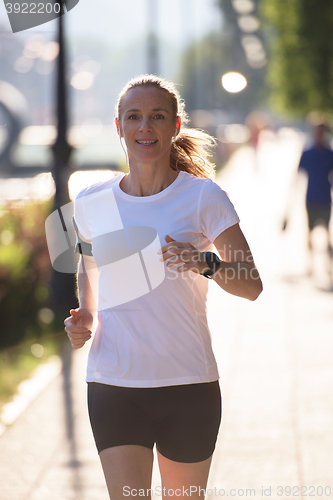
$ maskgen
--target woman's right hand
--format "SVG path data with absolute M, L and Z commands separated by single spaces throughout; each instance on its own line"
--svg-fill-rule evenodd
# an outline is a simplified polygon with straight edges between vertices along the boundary
M 92 334 L 93 317 L 87 309 L 83 308 L 71 309 L 70 312 L 71 316 L 64 320 L 65 328 L 73 349 L 78 349 L 83 347 L 86 342 L 91 338 Z

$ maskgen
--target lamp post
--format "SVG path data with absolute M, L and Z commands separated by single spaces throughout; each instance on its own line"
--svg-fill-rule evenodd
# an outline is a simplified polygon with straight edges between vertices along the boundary
M 64 15 L 58 16 L 58 36 L 59 52 L 57 60 L 56 101 L 57 129 L 57 135 L 55 143 L 51 147 L 54 157 L 53 166 L 51 170 L 55 185 L 55 193 L 53 210 L 57 210 L 62 206 L 70 202 L 68 187 L 68 183 L 71 172 L 69 165 L 70 158 L 73 147 L 67 142 L 68 122 L 68 107 L 67 94 L 66 71 L 66 47 L 64 37 Z M 73 274 L 67 274 L 58 272 L 53 269 L 53 273 L 50 284 L 53 292 L 52 301 L 53 307 L 59 311 L 68 310 L 77 303 L 77 298 L 75 292 L 75 278 Z M 59 0 L 59 3 L 63 3 L 63 0 Z
M 70 201 L 68 190 L 68 182 L 70 174 L 69 163 L 71 154 L 73 147 L 67 142 L 68 124 L 67 93 L 66 78 L 66 49 L 64 37 L 63 20 L 65 16 L 61 15 L 58 18 L 58 36 L 59 52 L 57 60 L 56 100 L 57 130 L 57 137 L 55 142 L 52 146 L 54 161 L 52 172 L 56 189 L 54 203 L 54 209 L 57 209 Z M 59 3 L 63 3 L 63 0 L 60 0 Z
M 240 119 L 239 112 L 239 108 L 241 101 L 236 96 L 242 92 L 247 86 L 247 81 L 245 77 L 240 73 L 232 71 L 224 74 L 221 79 L 222 86 L 226 92 L 225 107 L 230 118 L 234 120 Z
M 147 0 L 147 10 L 148 28 L 147 51 L 147 55 L 148 63 L 147 65 L 148 69 L 148 73 L 153 74 L 158 74 L 159 68 L 158 40 L 156 33 L 156 28 L 158 17 L 158 0 Z

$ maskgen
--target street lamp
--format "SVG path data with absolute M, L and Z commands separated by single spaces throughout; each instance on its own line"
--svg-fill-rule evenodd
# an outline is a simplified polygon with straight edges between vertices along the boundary
M 61 14 L 58 19 L 58 37 L 59 51 L 57 61 L 56 102 L 57 126 L 57 137 L 55 142 L 52 146 L 54 158 L 52 173 L 56 188 L 54 202 L 54 210 L 58 210 L 60 215 L 60 207 L 69 203 L 69 199 L 68 182 L 71 171 L 69 167 L 70 156 L 73 148 L 67 141 L 68 123 L 67 80 L 66 82 L 66 47 L 63 30 L 63 16 Z M 53 291 L 53 304 L 55 309 L 67 309 L 78 302 L 75 293 L 75 279 L 73 274 L 60 273 L 54 270 L 50 284 Z M 59 3 L 63 3 L 63 0 L 59 0 Z M 64 228 L 65 232 L 68 229 Z
M 158 0 L 147 0 L 147 7 L 148 29 L 147 51 L 148 67 L 148 73 L 157 75 L 159 70 L 159 60 L 158 47 L 158 41 L 156 33 L 156 29 L 158 17 Z
M 63 30 L 63 14 L 58 17 L 58 39 L 59 51 L 57 61 L 56 103 L 57 127 L 57 137 L 55 142 L 52 146 L 54 157 L 54 162 L 52 172 L 56 188 L 54 204 L 56 210 L 63 205 L 69 202 L 68 183 L 70 174 L 69 163 L 71 154 L 73 147 L 67 142 L 68 124 L 67 89 L 66 74 L 66 49 Z M 60 0 L 60 3 L 64 3 Z
M 241 74 L 237 72 L 228 72 L 222 76 L 222 86 L 226 92 L 224 96 L 225 109 L 229 115 L 230 119 L 235 120 L 239 120 L 239 115 L 240 109 L 242 105 L 243 99 L 236 94 L 240 94 L 247 86 L 247 81 L 245 77 Z
M 222 76 L 222 85 L 225 90 L 230 93 L 237 93 L 243 90 L 247 85 L 247 81 L 245 77 L 241 74 L 236 72 L 228 72 Z

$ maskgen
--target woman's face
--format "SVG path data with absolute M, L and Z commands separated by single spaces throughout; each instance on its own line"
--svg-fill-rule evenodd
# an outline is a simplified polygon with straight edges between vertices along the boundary
M 175 134 L 176 126 L 180 129 L 180 117 L 175 121 L 172 108 L 171 99 L 167 92 L 153 86 L 147 87 L 136 87 L 128 91 L 123 98 L 121 103 L 120 118 L 120 129 L 126 144 L 130 161 L 151 162 L 165 160 L 169 162 L 172 138 Z

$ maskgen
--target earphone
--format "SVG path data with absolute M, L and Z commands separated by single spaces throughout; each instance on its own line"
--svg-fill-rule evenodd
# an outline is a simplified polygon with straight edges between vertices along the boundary
M 178 134 L 178 130 L 176 126 L 174 137 L 176 137 Z

